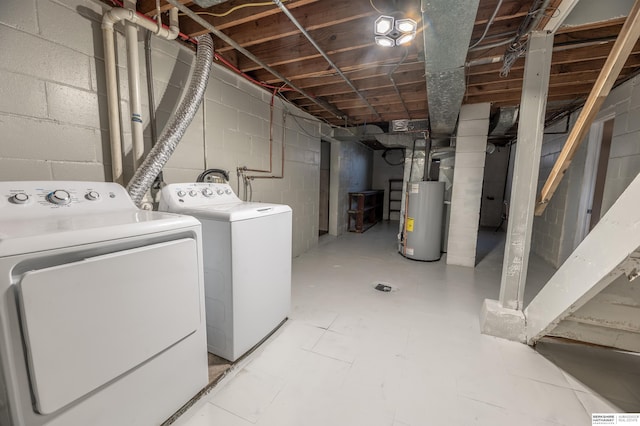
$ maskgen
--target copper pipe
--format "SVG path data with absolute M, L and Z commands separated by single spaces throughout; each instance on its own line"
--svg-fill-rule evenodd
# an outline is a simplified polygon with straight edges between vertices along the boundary
M 286 130 L 286 111 L 283 115 L 283 133 L 281 147 L 281 171 L 280 176 L 270 175 L 263 176 L 261 175 L 250 175 L 246 177 L 251 180 L 256 179 L 284 179 L 285 150 Z M 270 156 L 270 167 L 271 169 L 272 156 Z
M 269 170 L 254 169 L 248 168 L 245 166 L 240 169 L 243 171 L 261 172 L 268 173 L 272 173 L 273 153 L 273 117 L 275 96 L 278 90 L 276 87 L 272 92 L 272 96 L 270 104 L 270 116 L 269 139 Z M 284 125 L 283 127 L 283 137 L 284 135 Z M 283 146 L 284 149 L 284 143 Z

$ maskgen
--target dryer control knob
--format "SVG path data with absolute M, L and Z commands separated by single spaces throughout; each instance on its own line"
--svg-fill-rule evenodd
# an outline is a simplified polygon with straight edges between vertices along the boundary
M 85 198 L 90 201 L 95 201 L 99 199 L 100 198 L 100 194 L 96 191 L 90 191 L 85 194 Z
M 10 197 L 10 202 L 11 202 L 15 204 L 24 204 L 28 202 L 29 200 L 29 196 L 25 193 L 17 193 Z
M 228 196 L 229 195 L 233 192 L 229 189 L 226 189 L 225 192 Z
M 189 190 L 189 195 L 192 197 L 196 197 L 198 193 L 196 190 L 191 190 L 190 192 Z
M 179 197 L 183 197 L 187 194 L 184 192 L 186 191 L 181 190 L 177 191 L 178 198 Z
M 63 205 L 69 204 L 71 201 L 71 196 L 68 191 L 62 190 L 55 190 L 48 195 L 47 198 L 48 201 L 54 204 Z
M 225 192 L 221 189 L 219 189 L 216 191 L 218 195 L 223 195 L 224 193 Z
M 213 191 L 209 188 L 205 188 L 202 190 L 202 194 L 206 197 L 210 197 L 214 195 Z

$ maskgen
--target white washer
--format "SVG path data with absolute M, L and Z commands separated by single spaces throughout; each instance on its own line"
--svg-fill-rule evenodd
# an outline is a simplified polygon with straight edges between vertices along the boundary
M 276 329 L 288 316 L 291 299 L 291 262 L 292 212 L 290 207 L 285 205 L 249 202 L 240 201 L 227 183 L 188 183 L 167 185 L 161 192 L 160 210 L 192 215 L 202 222 L 207 323 L 207 339 L 209 352 L 234 362 Z
M 66 426 L 159 425 L 208 384 L 200 224 L 192 217 L 138 210 L 122 186 L 110 183 L 65 182 L 0 182 L 0 425 L 41 426 Z

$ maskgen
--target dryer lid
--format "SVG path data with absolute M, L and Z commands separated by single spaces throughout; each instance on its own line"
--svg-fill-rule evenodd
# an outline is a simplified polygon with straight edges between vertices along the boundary
M 101 182 L 0 182 L 0 257 L 34 252 L 122 238 L 192 226 L 198 226 L 198 222 L 192 218 L 171 214 L 140 210 L 132 202 L 125 189 L 118 184 Z

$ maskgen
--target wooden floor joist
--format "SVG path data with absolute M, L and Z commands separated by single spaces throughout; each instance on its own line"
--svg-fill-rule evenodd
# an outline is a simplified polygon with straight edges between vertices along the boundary
M 535 216 L 541 216 L 560 183 L 578 148 L 582 142 L 601 107 L 612 88 L 615 82 L 640 35 L 640 0 L 636 0 L 607 59 L 581 112 L 542 189 L 535 208 Z

